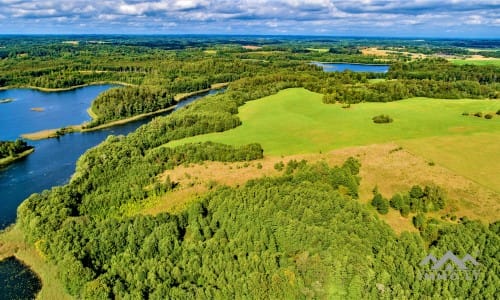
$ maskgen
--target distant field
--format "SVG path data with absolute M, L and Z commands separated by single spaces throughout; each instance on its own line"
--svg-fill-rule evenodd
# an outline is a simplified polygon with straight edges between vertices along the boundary
M 500 117 L 496 116 L 490 120 L 469 116 L 462 116 L 463 112 L 473 113 L 478 112 L 496 112 L 500 107 L 500 101 L 486 100 L 440 100 L 424 98 L 417 98 L 387 103 L 365 103 L 353 105 L 347 110 L 338 105 L 329 105 L 322 103 L 322 95 L 299 88 L 284 90 L 274 95 L 250 102 L 241 107 L 239 115 L 243 123 L 240 127 L 221 133 L 208 134 L 177 141 L 167 144 L 172 146 L 188 142 L 195 142 L 208 140 L 230 144 L 240 145 L 255 142 L 261 143 L 267 155 L 286 155 L 304 153 L 316 153 L 345 147 L 436 136 L 468 135 L 479 132 L 490 132 L 500 134 Z M 388 114 L 395 120 L 392 124 L 374 124 L 370 118 L 380 114 Z M 497 138 L 494 142 L 500 147 L 500 142 Z
M 482 66 L 489 65 L 500 66 L 500 59 L 497 59 L 493 58 L 491 59 L 454 59 L 450 60 L 453 64 L 462 65 L 470 64 L 474 65 L 478 65 Z

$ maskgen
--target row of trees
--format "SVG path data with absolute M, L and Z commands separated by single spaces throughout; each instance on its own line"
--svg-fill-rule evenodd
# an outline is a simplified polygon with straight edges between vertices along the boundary
M 345 103 L 376 102 L 387 102 L 416 97 L 424 97 L 448 99 L 475 98 L 485 98 L 496 99 L 500 97 L 499 84 L 482 85 L 474 81 L 459 81 L 449 82 L 425 79 L 423 80 L 395 80 L 364 84 L 342 85 L 337 86 L 333 92 L 323 96 L 324 103 L 334 103 L 338 102 Z

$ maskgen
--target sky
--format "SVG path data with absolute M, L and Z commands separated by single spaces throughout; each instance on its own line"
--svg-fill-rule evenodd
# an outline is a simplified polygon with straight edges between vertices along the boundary
M 353 0 L 349 1 L 329 0 L 224 0 L 220 1 L 206 0 L 116 0 L 0 0 L 0 34 L 231 34 L 361 36 L 406 37 L 453 37 L 476 38 L 500 38 L 500 0 L 483 1 L 471 0 L 417 0 L 413 1 L 397 0 Z

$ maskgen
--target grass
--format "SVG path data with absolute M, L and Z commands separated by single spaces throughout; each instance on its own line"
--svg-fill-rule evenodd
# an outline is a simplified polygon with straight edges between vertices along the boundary
M 486 59 L 453 59 L 450 61 L 454 64 L 459 65 L 466 65 L 466 64 L 482 66 L 490 65 L 495 66 L 500 66 L 500 59 L 494 58 L 488 58 Z
M 436 136 L 467 135 L 479 132 L 491 132 L 500 133 L 500 117 L 489 120 L 478 118 L 470 118 L 462 116 L 463 111 L 497 111 L 500 107 L 500 102 L 489 100 L 442 100 L 423 98 L 417 98 L 387 103 L 365 103 L 353 105 L 348 109 L 344 109 L 339 105 L 329 105 L 322 103 L 322 95 L 299 88 L 282 90 L 274 95 L 250 102 L 241 107 L 239 115 L 243 125 L 225 132 L 202 135 L 172 142 L 166 145 L 173 146 L 189 142 L 210 141 L 239 145 L 255 142 L 261 143 L 267 155 L 286 155 L 302 153 L 316 153 L 346 147 Z M 393 118 L 395 122 L 388 124 L 373 124 L 372 117 L 381 114 L 386 114 Z
M 430 137 L 431 138 L 416 139 L 398 142 L 406 149 L 429 160 L 435 161 L 451 170 L 500 193 L 500 162 L 497 158 L 500 153 L 499 133 L 478 133 L 465 136 Z
M 65 291 L 61 283 L 57 277 L 57 271 L 54 265 L 46 263 L 44 259 L 40 256 L 34 246 L 25 243 L 23 239 L 22 232 L 15 226 L 5 231 L 0 233 L 0 260 L 9 257 L 14 256 L 32 269 L 40 278 L 42 282 L 42 290 L 37 294 L 37 299 L 57 300 L 72 299 Z

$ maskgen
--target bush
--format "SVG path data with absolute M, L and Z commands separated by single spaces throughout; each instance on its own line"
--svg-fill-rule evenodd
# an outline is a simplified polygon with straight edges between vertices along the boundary
M 497 110 L 496 114 L 499 115 L 500 115 L 500 109 L 498 110 Z
M 376 193 L 378 194 L 375 194 L 371 202 L 371 205 L 375 207 L 380 214 L 386 214 L 388 213 L 389 205 L 389 201 L 383 197 L 380 193 Z
M 379 115 L 372 118 L 373 122 L 378 124 L 385 123 L 389 123 L 393 122 L 393 120 L 390 116 L 381 114 L 383 115 Z
M 274 168 L 274 169 L 278 171 L 282 171 L 283 170 L 285 166 L 283 162 L 281 161 L 277 163 L 275 163 Z
M 462 115 L 465 116 L 469 116 L 469 113 L 467 112 L 463 112 Z
M 483 117 L 486 119 L 492 119 L 493 117 L 493 115 L 491 114 L 487 114 Z
M 477 112 L 473 115 L 477 117 L 482 117 L 483 116 L 482 112 Z

